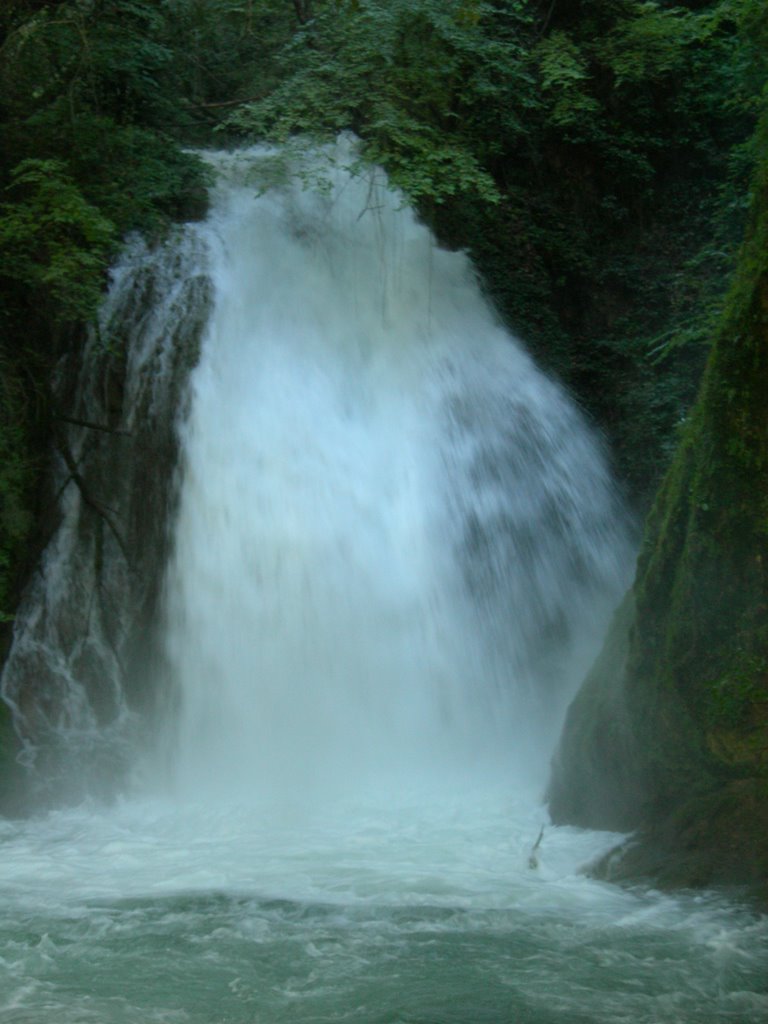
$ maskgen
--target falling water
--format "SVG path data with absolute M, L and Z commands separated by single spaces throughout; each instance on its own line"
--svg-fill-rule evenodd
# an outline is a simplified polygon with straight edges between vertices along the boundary
M 325 191 L 288 183 L 254 200 L 258 153 L 214 158 L 224 180 L 211 221 L 215 307 L 192 387 L 191 414 L 184 427 L 184 482 L 168 591 L 168 656 L 180 693 L 178 778 L 182 786 L 289 799 L 336 799 L 343 791 L 446 783 L 489 771 L 512 786 L 541 778 L 559 715 L 626 575 L 625 523 L 598 447 L 575 408 L 498 323 L 464 255 L 440 249 L 375 169 L 355 176 L 328 166 Z
M 116 275 L 111 298 L 148 274 L 175 282 L 125 311 L 144 347 L 162 354 L 188 314 L 200 321 L 200 302 L 183 299 L 186 269 L 192 269 L 211 305 L 179 420 L 180 452 L 168 564 L 158 557 L 150 659 L 123 658 L 110 677 L 127 707 L 136 684 L 162 695 L 124 737 L 117 713 L 108 726 L 135 750 L 129 791 L 109 808 L 87 802 L 21 822 L 0 822 L 0 1010 L 9 1024 L 183 1024 L 309 1022 L 596 1024 L 761 1021 L 766 1011 L 766 921 L 719 894 L 665 896 L 643 887 L 624 890 L 591 880 L 582 869 L 619 837 L 549 826 L 540 800 L 547 762 L 566 703 L 593 655 L 629 568 L 625 521 L 596 440 L 572 403 L 498 323 L 463 255 L 441 250 L 376 170 L 345 171 L 355 151 L 344 143 L 305 162 L 302 175 L 275 176 L 278 154 L 263 150 L 208 156 L 218 176 L 210 217 L 163 253 L 144 253 Z M 70 508 L 24 616 L 16 643 L 68 668 L 53 681 L 66 712 L 33 735 L 35 698 L 29 659 L 9 663 L 4 686 L 31 747 L 44 747 L 46 733 L 98 732 L 89 697 L 55 622 L 72 565 L 83 510 L 70 492 Z M 179 393 L 185 375 L 158 357 L 154 377 Z M 122 554 L 106 537 L 107 565 Z

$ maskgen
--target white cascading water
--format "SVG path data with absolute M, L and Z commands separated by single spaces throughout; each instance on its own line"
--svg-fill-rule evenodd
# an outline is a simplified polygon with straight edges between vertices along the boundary
M 295 181 L 255 198 L 255 173 L 275 156 L 252 151 L 213 160 L 223 178 L 210 222 L 215 305 L 199 366 L 193 375 L 175 556 L 168 580 L 168 656 L 181 695 L 177 781 L 195 795 L 206 789 L 274 799 L 334 800 L 346 792 L 443 784 L 450 789 L 478 772 L 540 784 L 559 715 L 627 578 L 625 523 L 599 450 L 573 405 L 499 325 L 463 255 L 440 250 L 376 169 L 356 175 L 327 166 L 327 189 L 306 189 Z
M 137 282 L 130 337 L 152 340 L 147 351 L 171 354 L 179 326 L 213 306 L 184 408 L 173 553 L 166 571 L 159 675 L 168 687 L 165 714 L 141 747 L 132 792 L 109 807 L 88 802 L 22 821 L 0 820 L 0 1016 L 5 1024 L 477 1024 L 721 1024 L 762 1024 L 768 1011 L 768 921 L 720 893 L 664 895 L 642 886 L 626 889 L 595 881 L 582 870 L 620 837 L 548 825 L 540 796 L 563 708 L 594 653 L 629 566 L 624 520 L 598 448 L 576 409 L 495 320 L 463 255 L 441 251 L 376 172 L 351 176 L 328 161 L 355 159 L 344 143 L 303 167 L 310 179 L 325 168 L 326 189 L 305 189 L 293 181 L 259 194 L 275 156 L 263 150 L 209 156 L 219 178 L 209 219 L 186 230 L 174 254 L 147 253 L 115 277 L 113 292 Z M 5 691 L 34 710 L 36 662 L 22 656 Z M 19 630 L 23 653 L 44 648 L 56 667 L 58 633 Z M 73 749 L 76 727 L 97 728 L 71 699 L 62 726 Z M 144 361 L 159 379 L 187 380 L 172 358 Z M 79 555 L 45 573 L 58 594 Z M 46 598 L 41 620 L 78 601 Z M 152 267 L 178 267 L 173 288 Z M 190 273 L 200 280 L 192 290 L 179 287 Z

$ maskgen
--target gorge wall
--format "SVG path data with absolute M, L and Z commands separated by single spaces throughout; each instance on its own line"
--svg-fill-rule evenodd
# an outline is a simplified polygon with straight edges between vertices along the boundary
M 639 830 L 621 856 L 601 865 L 613 877 L 648 875 L 669 884 L 762 883 L 768 875 L 768 567 L 765 562 L 768 527 L 768 163 L 765 121 L 757 137 L 761 155 L 750 224 L 736 275 L 708 363 L 701 393 L 648 521 L 633 590 L 617 614 L 601 656 L 571 708 L 554 764 L 549 796 L 553 820 L 594 827 Z

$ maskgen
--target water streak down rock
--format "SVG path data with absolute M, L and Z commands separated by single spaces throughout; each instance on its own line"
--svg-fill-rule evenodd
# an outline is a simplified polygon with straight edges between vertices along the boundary
M 77 798 L 94 789 L 106 791 L 124 768 L 135 739 L 136 711 L 152 696 L 144 686 L 153 657 L 157 606 L 168 542 L 167 523 L 173 504 L 173 481 L 178 449 L 176 426 L 186 378 L 198 357 L 200 333 L 207 318 L 210 292 L 204 244 L 195 225 L 176 230 L 166 243 L 150 251 L 140 239 L 130 243 L 114 272 L 98 323 L 79 358 L 70 357 L 59 366 L 53 386 L 56 415 L 50 488 L 57 526 L 24 594 L 17 614 L 13 642 L 3 673 L 2 694 L 13 710 L 34 803 Z

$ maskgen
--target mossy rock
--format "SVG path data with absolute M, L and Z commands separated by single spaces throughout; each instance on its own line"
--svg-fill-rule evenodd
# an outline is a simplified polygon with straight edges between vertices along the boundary
M 618 612 L 601 655 L 569 711 L 554 765 L 548 794 L 554 820 L 591 827 L 639 831 L 620 856 L 607 859 L 602 870 L 626 877 L 649 876 L 672 885 L 768 884 L 768 400 L 768 115 L 758 136 L 763 147 L 749 232 L 741 254 L 738 272 L 715 339 L 697 404 L 648 520 L 632 593 Z
M 634 620 L 634 602 L 631 592 L 617 611 L 601 654 L 568 711 L 562 739 L 555 756 L 547 797 L 553 821 L 600 829 L 627 830 L 636 827 L 640 822 L 639 806 L 643 792 L 634 779 L 637 768 L 633 753 L 633 733 L 624 688 L 631 626 Z

